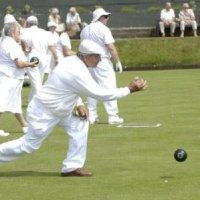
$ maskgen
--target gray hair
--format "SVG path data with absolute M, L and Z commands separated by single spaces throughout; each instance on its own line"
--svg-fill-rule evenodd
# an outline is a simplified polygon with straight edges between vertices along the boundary
M 12 36 L 13 33 L 19 28 L 20 30 L 20 25 L 16 22 L 11 23 L 5 24 L 3 29 L 4 31 L 4 36 Z
M 38 26 L 39 23 L 36 21 L 27 21 L 26 23 L 26 27 L 37 26 Z

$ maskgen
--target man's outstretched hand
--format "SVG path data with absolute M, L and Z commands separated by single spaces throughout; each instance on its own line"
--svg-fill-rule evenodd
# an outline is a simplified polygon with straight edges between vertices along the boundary
M 128 87 L 131 93 L 138 91 L 144 90 L 147 86 L 147 81 L 142 79 L 143 78 L 136 77 L 129 83 Z

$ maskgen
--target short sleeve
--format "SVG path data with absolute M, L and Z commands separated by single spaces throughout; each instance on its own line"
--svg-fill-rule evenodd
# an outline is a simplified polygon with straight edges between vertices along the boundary
M 172 17 L 175 18 L 175 12 L 172 8 Z
M 104 44 L 110 44 L 115 42 L 115 41 L 109 28 L 107 27 L 105 27 L 103 31 L 104 35 L 104 39 L 103 37 L 104 41 Z
M 47 32 L 48 42 L 48 46 L 52 46 L 56 45 L 55 42 L 53 34 L 49 32 Z
M 62 46 L 67 46 L 70 50 L 71 48 L 71 44 L 70 39 L 68 35 L 64 33 L 64 35 L 63 33 L 60 39 Z
M 14 61 L 14 60 L 19 59 L 25 61 L 26 59 L 24 52 L 22 50 L 20 45 L 16 43 L 17 44 L 13 43 L 9 45 L 11 46 L 10 47 L 8 51 L 10 58 L 10 59 Z

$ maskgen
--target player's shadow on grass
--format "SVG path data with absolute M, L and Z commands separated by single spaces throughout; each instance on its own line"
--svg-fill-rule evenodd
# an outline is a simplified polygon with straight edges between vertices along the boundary
M 30 177 L 28 176 L 33 177 L 59 177 L 60 175 L 60 173 L 56 172 L 46 172 L 30 171 L 11 171 L 7 172 L 0 172 L 0 177 L 25 177 L 25 176 Z

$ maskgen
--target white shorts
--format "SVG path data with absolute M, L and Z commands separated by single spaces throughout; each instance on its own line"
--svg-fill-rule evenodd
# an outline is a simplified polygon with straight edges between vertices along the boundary
M 9 77 L 3 73 L 1 71 L 0 73 L 0 112 L 3 112 L 22 113 L 21 97 L 21 93 L 23 84 L 23 79 L 17 79 Z

